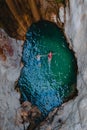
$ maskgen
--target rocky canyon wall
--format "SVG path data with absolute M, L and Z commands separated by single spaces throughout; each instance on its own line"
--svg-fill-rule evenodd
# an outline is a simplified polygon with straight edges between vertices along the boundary
M 63 15 L 64 17 L 65 16 L 64 20 L 64 26 L 65 34 L 69 42 L 71 47 L 73 47 L 75 54 L 77 58 L 78 68 L 78 77 L 77 82 L 78 96 L 70 101 L 62 105 L 62 106 L 51 113 L 50 112 L 48 119 L 37 129 L 44 130 L 87 130 L 87 79 L 87 0 L 68 0 L 65 9 L 62 6 L 62 11 L 65 10 L 65 15 L 62 12 L 59 14 L 62 15 L 61 20 L 63 20 Z M 2 45 L 2 41 L 4 43 L 6 48 L 6 43 L 11 41 L 10 47 L 12 47 L 12 49 L 13 53 L 9 54 L 9 48 L 7 45 L 7 50 L 3 51 L 4 62 L 3 60 L 2 62 L 3 58 L 0 57 L 0 130 L 13 130 L 11 129 L 18 130 L 24 130 L 24 128 L 22 124 L 16 124 L 16 115 L 17 110 L 20 106 L 19 99 L 19 95 L 14 90 L 14 83 L 17 79 L 19 76 L 21 67 L 20 66 L 21 55 L 22 47 L 22 41 L 17 41 L 14 39 L 10 39 L 6 34 L 3 30 L 2 33 L 6 37 L 0 37 L 0 45 Z M 16 25 L 16 22 L 13 21 L 12 20 L 14 26 L 15 32 L 14 36 L 15 38 L 15 34 L 18 34 L 17 29 L 21 31 L 18 32 L 20 32 L 18 37 L 24 36 L 24 33 L 22 33 L 24 28 L 22 27 L 21 29 L 21 27 L 23 23 L 20 24 L 20 28 L 16 28 L 15 27 L 18 27 L 19 24 Z M 52 16 L 53 13 L 48 9 L 46 10 L 48 10 L 46 14 L 48 15 L 44 16 L 45 14 L 46 13 L 42 12 L 44 18 L 45 17 L 51 19 L 51 18 L 55 20 L 56 21 L 58 17 L 54 15 Z M 11 23 L 9 23 L 8 26 L 10 29 L 9 32 L 11 31 L 11 35 L 13 33 L 13 29 L 10 28 Z M 20 17 L 18 18 L 15 17 L 15 21 L 19 22 Z M 3 47 L 1 46 L 0 56 L 1 55 L 3 54 L 1 52 Z M 47 5 L 47 3 L 42 2 L 42 5 Z M 6 29 L 7 24 L 5 22 L 4 24 Z M 8 9 L 8 5 L 3 5 L 6 6 Z M 13 15 L 15 15 L 14 13 L 11 17 L 13 18 Z M 5 13 L 4 11 L 1 16 Z M 40 17 L 41 19 L 41 14 Z M 55 10 L 54 13 L 55 14 Z
M 61 27 L 63 26 L 58 17 L 58 11 L 61 5 L 62 7 L 63 5 L 63 4 L 58 2 L 59 0 L 50 0 L 52 1 L 46 0 L 21 0 L 23 1 L 19 0 L 1 0 L 0 3 L 0 26 L 4 28 L 5 30 L 9 35 L 9 36 L 13 37 L 17 39 L 21 39 L 23 40 L 25 39 L 25 35 L 27 31 L 27 30 L 33 22 L 35 22 L 43 19 L 51 21 L 56 22 L 56 24 L 59 24 L 57 25 Z M 63 0 L 60 0 L 61 1 Z

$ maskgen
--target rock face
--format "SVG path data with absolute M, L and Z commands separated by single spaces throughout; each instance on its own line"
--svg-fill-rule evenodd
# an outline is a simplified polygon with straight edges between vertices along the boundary
M 21 56 L 20 58 L 22 47 L 21 49 L 22 42 L 20 41 L 16 41 L 16 40 L 9 37 L 4 31 L 0 29 L 0 49 L 1 47 L 0 52 L 0 130 L 13 130 L 11 129 L 17 130 L 22 129 L 23 126 L 17 127 L 19 126 L 15 126 L 16 120 L 16 114 L 17 110 L 20 105 L 19 100 L 19 94 L 15 91 L 14 90 L 14 84 L 15 80 L 17 80 L 20 73 L 20 60 Z
M 63 4 L 59 4 L 58 1 L 61 2 L 62 0 L 59 1 L 59 0 L 56 2 L 56 0 L 49 1 L 47 0 L 21 0 L 23 1 L 19 0 L 15 1 L 16 0 L 1 0 L 0 3 L 0 26 L 4 28 L 7 33 L 12 37 L 16 38 L 17 39 L 25 39 L 25 35 L 27 31 L 27 30 L 33 22 L 34 22 L 38 21 L 42 19 L 46 19 L 50 21 L 57 22 L 55 23 L 62 27 L 62 24 L 59 19 L 58 15 L 58 11 L 60 6 L 63 6 Z
M 76 130 L 86 130 L 87 128 L 87 123 L 86 125 L 87 117 L 86 113 L 87 107 L 87 101 L 86 103 L 87 97 L 87 92 L 86 94 L 87 88 L 87 58 L 86 60 L 87 56 L 87 23 L 87 1 L 85 0 L 80 0 L 74 1 L 76 0 L 70 0 L 70 4 L 69 2 L 70 8 L 66 8 L 66 15 L 65 32 L 66 34 L 68 39 L 71 43 L 71 45 L 75 51 L 77 59 L 78 65 L 78 81 L 77 85 L 78 91 L 79 91 L 78 96 L 74 101 L 72 106 L 71 111 L 69 114 L 71 116 L 66 121 L 64 125 L 61 129 L 68 130 L 68 129 L 71 130 L 75 129 Z M 66 125 L 67 123 L 67 127 Z M 66 128 L 63 128 L 64 127 Z
M 65 33 L 67 37 L 67 38 L 71 44 L 71 45 L 74 49 L 77 57 L 78 67 L 78 79 L 77 81 L 78 95 L 75 99 L 64 104 L 63 104 L 61 108 L 55 110 L 54 112 L 50 113 L 48 118 L 44 124 L 38 129 L 43 130 L 87 130 L 87 1 L 85 0 L 70 0 L 65 10 L 66 12 L 65 19 L 66 17 L 65 29 Z M 23 126 L 21 125 L 17 126 L 16 127 L 14 118 L 16 115 L 16 111 L 19 106 L 20 106 L 19 101 L 19 96 L 15 95 L 18 93 L 15 93 L 13 88 L 14 84 L 14 81 L 18 78 L 20 71 L 18 67 L 16 68 L 13 66 L 11 66 L 10 62 L 16 63 L 18 63 L 13 61 L 12 58 L 15 59 L 15 55 L 14 56 L 14 57 L 7 58 L 9 62 L 5 61 L 7 62 L 4 64 L 0 60 L 0 130 L 13 130 L 11 129 L 18 130 L 22 130 L 23 128 Z M 18 54 L 16 51 L 18 49 L 18 44 L 16 44 L 16 42 L 14 39 L 15 44 L 12 45 L 17 45 L 17 46 L 17 47 L 14 52 L 16 52 L 13 54 Z M 8 68 L 9 63 L 10 65 Z M 16 55 L 17 57 L 19 56 L 17 55 Z M 16 60 L 19 61 L 21 60 Z M 1 7 L 1 3 L 0 5 Z M 0 54 L 1 56 L 1 52 Z

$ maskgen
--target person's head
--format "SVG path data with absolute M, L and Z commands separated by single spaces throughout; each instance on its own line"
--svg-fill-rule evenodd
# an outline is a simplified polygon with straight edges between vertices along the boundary
M 50 49 L 49 52 L 49 53 L 53 53 Z
M 40 55 L 39 54 L 35 57 L 40 58 Z

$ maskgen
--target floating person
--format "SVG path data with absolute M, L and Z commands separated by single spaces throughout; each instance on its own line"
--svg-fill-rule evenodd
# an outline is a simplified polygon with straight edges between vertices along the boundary
M 42 55 L 38 54 L 36 57 L 37 63 L 40 68 L 41 66 L 41 57 L 44 57 L 48 55 Z
M 52 51 L 49 51 L 48 56 L 48 60 L 49 72 L 50 70 L 51 62 L 53 55 Z
M 41 67 L 41 55 L 38 54 L 36 57 L 38 66 Z
M 48 62 L 50 63 L 52 59 L 53 53 L 50 51 L 48 54 Z
M 57 54 L 55 53 L 54 53 L 51 51 L 49 51 L 48 55 L 48 59 L 49 71 L 50 69 L 51 63 L 53 55 Z

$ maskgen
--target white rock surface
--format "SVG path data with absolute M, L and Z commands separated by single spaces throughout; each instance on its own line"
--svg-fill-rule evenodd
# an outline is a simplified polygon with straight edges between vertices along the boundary
M 61 108 L 57 109 L 53 112 L 55 113 L 54 115 L 56 116 L 51 116 L 54 114 L 52 113 L 50 114 L 48 119 L 40 128 L 40 130 L 87 130 L 87 0 L 68 0 L 70 1 L 65 10 L 66 10 L 66 14 L 65 19 L 66 17 L 65 29 L 65 33 L 67 37 L 67 38 L 74 50 L 77 58 L 78 68 L 78 78 L 77 82 L 78 96 L 74 99 L 62 105 Z M 0 61 L 0 130 L 23 130 L 23 125 L 16 126 L 18 125 L 15 124 L 16 112 L 17 110 L 20 105 L 19 100 L 19 95 L 18 93 L 14 91 L 14 82 L 16 81 L 20 74 L 20 57 L 22 48 L 21 47 L 22 44 L 21 41 L 18 41 L 18 44 L 13 38 L 12 40 L 12 44 L 14 47 L 14 55 L 11 57 L 8 56 L 6 63 Z
M 20 105 L 19 100 L 19 95 L 14 89 L 14 84 L 15 82 L 18 78 L 20 74 L 20 63 L 21 57 L 19 56 L 21 53 L 22 49 L 21 44 L 22 46 L 22 41 L 18 41 L 20 42 L 18 44 L 17 41 L 13 39 L 10 40 L 12 40 L 11 43 L 13 49 L 14 47 L 13 51 L 13 53 L 14 51 L 13 56 L 9 56 L 8 53 L 6 55 L 7 59 L 6 61 L 2 61 L 2 59 L 0 59 L 0 130 L 23 130 L 23 125 L 17 126 L 16 123 L 16 114 L 17 110 Z M 0 46 L 8 41 L 9 37 L 7 39 L 3 40 L 3 37 L 0 37 Z M 2 30 L 0 28 L 0 32 L 1 32 L 3 36 L 6 36 L 6 33 Z
M 66 15 L 65 32 L 67 37 L 69 41 L 70 41 L 73 48 L 76 54 L 78 66 L 78 77 L 77 84 L 78 92 L 78 96 L 72 103 L 70 102 L 71 106 L 72 104 L 72 109 L 70 114 L 68 111 L 69 116 L 62 127 L 61 130 L 87 130 L 87 113 L 86 115 L 87 107 L 87 0 L 70 0 L 70 8 L 67 7 L 66 10 Z M 67 103 L 67 109 L 69 104 L 70 103 Z M 66 112 L 65 110 L 64 112 Z
M 59 17 L 61 22 L 64 23 L 64 7 L 62 5 L 59 9 Z

